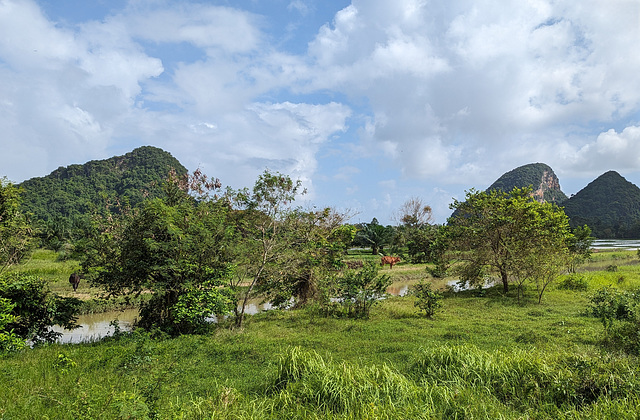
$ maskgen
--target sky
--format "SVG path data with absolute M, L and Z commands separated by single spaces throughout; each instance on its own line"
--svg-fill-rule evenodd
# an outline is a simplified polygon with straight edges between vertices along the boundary
M 445 223 L 453 199 L 462 200 L 469 189 L 484 190 L 507 171 L 526 164 L 540 162 L 552 166 L 566 195 L 574 194 L 605 172 L 613 170 L 640 186 L 640 0 L 256 0 L 182 1 L 160 0 L 0 0 L 0 174 L 15 183 L 48 174 L 59 167 L 122 155 L 145 144 L 163 148 L 191 171 L 197 169 L 233 188 L 250 187 L 265 169 L 301 180 L 308 192 L 295 202 L 306 208 L 330 206 L 353 216 L 351 222 L 397 223 L 396 213 L 407 200 L 417 197 L 432 208 L 435 223 Z

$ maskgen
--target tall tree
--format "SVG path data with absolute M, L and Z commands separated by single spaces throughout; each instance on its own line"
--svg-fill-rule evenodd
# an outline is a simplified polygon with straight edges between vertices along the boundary
M 400 222 L 393 239 L 393 245 L 399 248 L 406 247 L 410 260 L 414 263 L 429 262 L 430 249 L 435 239 L 437 232 L 437 228 L 432 225 L 432 211 L 431 207 L 427 205 L 418 197 L 413 197 L 405 202 L 396 213 L 395 218 Z
M 276 304 L 291 302 L 296 306 L 302 306 L 313 300 L 329 301 L 329 289 L 337 272 L 343 266 L 342 259 L 355 234 L 355 227 L 343 224 L 347 216 L 329 208 L 319 211 L 304 211 L 300 209 L 296 209 L 289 214 L 283 226 L 285 243 L 287 244 L 287 251 L 280 263 L 279 270 L 267 278 L 265 283 L 261 286 L 261 290 Z
M 289 176 L 264 170 L 255 183 L 252 191 L 245 190 L 233 192 L 234 200 L 238 208 L 234 216 L 238 232 L 236 249 L 238 262 L 238 275 L 231 285 L 236 292 L 236 296 L 240 303 L 239 307 L 236 311 L 236 327 L 241 328 L 243 324 L 247 303 L 253 296 L 256 286 L 265 282 L 275 272 L 286 270 L 283 264 L 288 258 L 291 248 L 286 238 L 286 231 L 284 227 L 292 211 L 291 204 L 298 194 L 304 193 L 301 181 L 293 181 Z
M 456 201 L 450 207 L 456 210 L 456 216 L 448 220 L 451 243 L 463 263 L 458 267 L 464 274 L 462 279 L 475 280 L 487 271 L 497 273 L 502 283 L 504 292 L 509 292 L 509 283 L 516 280 L 520 286 L 525 280 L 541 281 L 544 276 L 552 279 L 551 267 L 567 253 L 567 241 L 571 236 L 568 226 L 568 220 L 561 208 L 549 203 L 538 203 L 531 198 L 531 189 L 515 189 L 509 193 L 497 190 L 485 192 L 469 191 L 464 202 Z
M 82 268 L 89 273 L 89 278 L 92 283 L 101 287 L 110 295 L 126 295 L 139 294 L 145 291 L 151 292 L 151 298 L 142 305 L 140 325 L 148 329 L 159 328 L 172 334 L 197 332 L 207 327 L 209 317 L 230 312 L 231 299 L 222 286 L 233 272 L 226 249 L 230 233 L 227 221 L 229 206 L 226 200 L 217 198 L 212 192 L 220 188 L 219 180 L 209 180 L 197 170 L 193 175 L 183 177 L 172 173 L 164 185 L 165 197 L 147 200 L 138 209 L 128 212 L 109 222 L 88 248 L 88 252 Z

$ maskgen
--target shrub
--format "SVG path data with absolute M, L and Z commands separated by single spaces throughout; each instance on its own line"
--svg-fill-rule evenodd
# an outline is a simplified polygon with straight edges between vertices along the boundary
M 588 289 L 588 283 L 585 276 L 581 274 L 574 274 L 576 273 L 565 276 L 558 284 L 558 289 L 568 290 L 585 291 Z
M 340 303 L 340 307 L 346 316 L 356 318 L 369 318 L 370 307 L 386 295 L 386 291 L 391 282 L 390 276 L 385 274 L 378 275 L 379 266 L 373 262 L 367 262 L 361 270 L 347 270 L 342 277 L 338 279 L 335 296 Z
M 593 294 L 590 299 L 589 313 L 594 316 L 600 319 L 605 329 L 604 343 L 610 346 L 631 354 L 640 354 L 640 289 L 631 291 L 623 291 L 610 287 L 605 287 L 600 289 Z
M 414 285 L 412 289 L 412 293 L 416 298 L 414 305 L 424 311 L 427 318 L 432 318 L 437 310 L 442 307 L 442 301 L 443 295 L 440 293 L 432 289 L 432 283 L 427 283 L 421 280 L 418 284 Z

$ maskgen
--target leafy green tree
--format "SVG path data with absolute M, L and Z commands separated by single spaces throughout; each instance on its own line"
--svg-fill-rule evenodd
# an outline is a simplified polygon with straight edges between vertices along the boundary
M 433 235 L 429 240 L 425 258 L 426 262 L 433 264 L 433 267 L 429 265 L 426 268 L 430 275 L 436 278 L 442 278 L 446 276 L 450 266 L 450 258 L 448 255 L 450 248 L 450 235 L 448 226 L 444 225 L 435 226 Z
M 464 202 L 455 201 L 451 206 L 456 212 L 456 216 L 449 219 L 449 231 L 452 245 L 461 260 L 460 269 L 467 273 L 475 273 L 494 272 L 498 274 L 505 293 L 509 291 L 509 283 L 517 282 L 520 292 L 523 283 L 528 280 L 536 282 L 540 293 L 544 292 L 547 284 L 558 276 L 559 262 L 565 262 L 568 251 L 567 242 L 570 236 L 567 217 L 562 210 L 554 204 L 538 202 L 532 199 L 529 188 L 522 189 L 516 188 L 509 193 L 495 190 L 485 192 L 469 191 Z M 474 276 L 466 278 L 472 280 Z
M 35 245 L 34 232 L 28 221 L 26 216 L 20 211 L 21 195 L 21 190 L 5 178 L 0 179 L 0 274 L 4 272 L 9 267 L 20 262 L 27 255 L 28 255 Z
M 4 329 L 12 333 L 23 340 L 29 340 L 36 344 L 54 341 L 62 334 L 51 330 L 51 326 L 58 325 L 68 329 L 77 328 L 76 315 L 80 302 L 77 298 L 61 297 L 50 292 L 46 281 L 35 276 L 21 273 L 11 273 L 0 277 L 0 298 L 10 303 L 4 308 L 11 307 L 10 318 L 5 318 L 6 323 Z
M 361 270 L 347 270 L 337 281 L 335 295 L 346 316 L 356 318 L 368 318 L 369 316 L 371 307 L 381 299 L 387 295 L 387 289 L 392 283 L 389 275 L 384 274 L 378 275 L 379 265 L 373 262 L 367 262 Z
M 235 251 L 238 268 L 236 278 L 230 284 L 240 302 L 236 311 L 236 327 L 242 328 L 247 302 L 253 297 L 256 286 L 265 284 L 268 280 L 289 269 L 290 256 L 292 251 L 285 227 L 292 212 L 291 204 L 299 193 L 303 193 L 301 181 L 293 181 L 289 176 L 265 170 L 257 179 L 251 192 L 244 190 L 229 193 L 238 207 L 234 215 L 235 226 L 237 230 Z
M 336 212 L 329 208 L 319 211 L 305 211 L 298 209 L 291 212 L 286 219 L 283 228 L 285 242 L 288 246 L 276 272 L 269 276 L 259 289 L 275 304 L 285 304 L 291 302 L 294 306 L 299 307 L 304 305 L 311 301 L 326 301 L 330 298 L 328 291 L 338 269 L 342 267 L 342 258 L 347 248 L 351 243 L 355 234 L 355 227 L 344 224 L 345 215 Z
M 575 273 L 578 265 L 582 264 L 590 259 L 592 253 L 591 249 L 593 242 L 596 239 L 591 236 L 591 229 L 586 225 L 582 226 L 578 226 L 572 230 L 572 235 L 568 241 L 568 247 L 570 255 L 568 270 L 571 273 Z
M 233 273 L 229 255 L 226 250 L 231 232 L 227 222 L 229 207 L 227 200 L 216 198 L 213 192 L 221 187 L 218 180 L 209 180 L 197 170 L 192 176 L 183 176 L 172 173 L 164 185 L 165 197 L 147 200 L 140 207 L 118 217 L 105 219 L 106 224 L 87 248 L 88 253 L 83 263 L 83 268 L 92 284 L 102 287 L 109 296 L 129 296 L 147 291 L 151 293 L 151 298 L 142 304 L 140 312 L 140 326 L 149 329 L 158 328 L 171 334 L 199 332 L 207 327 L 212 316 L 228 313 L 232 300 L 226 290 L 221 287 Z
M 393 227 L 380 225 L 377 219 L 373 218 L 371 222 L 359 224 L 354 243 L 360 246 L 371 247 L 373 255 L 377 255 L 385 249 L 383 248 L 391 243 L 394 233 Z

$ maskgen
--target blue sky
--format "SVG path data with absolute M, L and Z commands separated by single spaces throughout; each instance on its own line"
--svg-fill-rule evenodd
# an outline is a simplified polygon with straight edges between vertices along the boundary
M 409 198 L 418 197 L 433 208 L 435 222 L 443 223 L 450 214 L 449 204 L 471 188 L 484 189 L 505 172 L 527 163 L 544 162 L 554 169 L 566 194 L 575 193 L 606 171 L 613 170 L 640 186 L 640 3 L 636 0 L 526 0 L 449 0 L 246 0 L 242 1 L 66 0 L 0 0 L 0 174 L 15 182 L 47 174 L 61 166 L 121 155 L 141 145 L 155 145 L 171 153 L 192 171 L 198 168 L 234 188 L 250 186 L 266 167 L 302 180 L 309 193 L 298 201 L 303 206 L 329 206 L 354 214 L 353 223 L 377 218 L 383 223 L 393 223 L 393 215 Z

